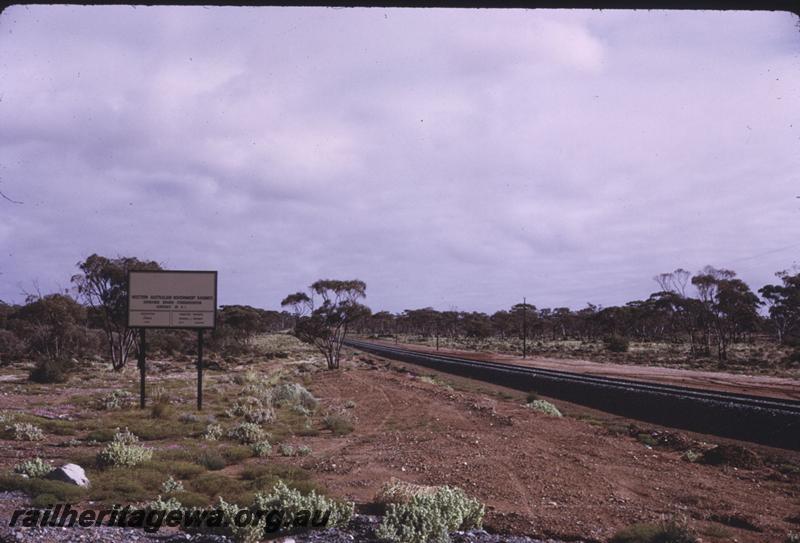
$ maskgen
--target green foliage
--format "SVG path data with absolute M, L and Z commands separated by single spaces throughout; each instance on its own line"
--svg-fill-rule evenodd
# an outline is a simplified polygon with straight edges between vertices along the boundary
M 642 443 L 651 447 L 657 446 L 658 442 L 654 437 L 647 433 L 638 433 L 637 436 L 637 440 Z
M 261 427 L 256 424 L 249 422 L 243 422 L 233 427 L 228 433 L 228 437 L 238 441 L 244 444 L 252 444 L 267 439 L 267 434 Z
M 147 505 L 147 509 L 154 511 L 167 511 L 180 510 L 182 506 L 181 502 L 174 497 L 170 497 L 164 500 L 160 494 L 158 497 Z
M 100 409 L 107 410 L 120 410 L 129 408 L 133 403 L 133 396 L 129 391 L 118 389 L 110 392 L 101 398 L 99 404 Z
M 559 411 L 555 405 L 545 400 L 535 400 L 525 405 L 529 408 L 551 416 L 558 417 L 563 417 L 562 413 Z
M 280 453 L 283 456 L 290 457 L 294 455 L 295 451 L 293 446 L 289 444 L 283 443 L 279 445 L 279 449 Z
M 203 450 L 197 458 L 197 463 L 209 470 L 214 471 L 223 469 L 227 464 L 225 459 L 218 451 L 210 450 Z
M 183 483 L 177 480 L 171 475 L 162 483 L 161 490 L 166 494 L 170 494 L 184 491 Z
M 612 538 L 609 543 L 694 543 L 698 542 L 685 525 L 674 520 L 670 520 L 658 523 L 643 523 L 635 524 L 617 532 Z
M 86 489 L 73 484 L 40 478 L 25 478 L 15 474 L 8 474 L 0 476 L 0 490 L 6 491 L 19 490 L 29 495 L 36 506 L 45 506 L 57 503 L 78 503 L 86 496 Z
M 258 509 L 267 510 L 278 509 L 284 511 L 284 519 L 293 522 L 297 514 L 302 511 L 331 511 L 327 527 L 343 526 L 349 522 L 354 512 L 354 504 L 350 502 L 340 502 L 318 494 L 313 490 L 306 495 L 295 489 L 291 489 L 282 481 L 278 481 L 270 494 L 256 494 L 255 505 Z
M 615 352 L 620 353 L 629 351 L 629 341 L 626 337 L 618 335 L 610 335 L 603 338 L 603 343 L 606 349 L 611 352 Z
M 127 328 L 127 276 L 129 270 L 161 270 L 160 266 L 157 262 L 140 260 L 134 257 L 119 257 L 111 259 L 93 253 L 84 261 L 77 264 L 81 272 L 71 278 L 83 299 L 91 308 L 89 314 L 94 324 L 103 329 L 106 340 L 107 350 L 111 355 L 112 367 L 118 371 L 124 367 L 134 346 L 134 330 Z
M 54 362 L 58 361 L 62 362 L 67 361 L 72 357 L 88 354 L 95 350 L 95 334 L 85 328 L 86 314 L 85 308 L 68 295 L 59 294 L 27 296 L 26 304 L 14 314 L 15 332 L 24 342 L 30 355 Z M 32 374 L 31 379 L 48 377 L 52 379 L 58 374 L 68 371 L 69 367 L 40 363 L 37 374 Z M 40 380 L 36 382 L 63 382 L 59 380 Z M 50 373 L 45 375 L 45 369 L 49 369 Z
M 277 406 L 284 405 L 294 406 L 299 405 L 310 411 L 316 410 L 319 401 L 304 387 L 298 383 L 284 383 L 273 388 L 272 395 L 273 404 Z
M 43 460 L 38 457 L 24 462 L 15 466 L 13 471 L 16 473 L 25 475 L 32 478 L 37 478 L 45 476 L 53 470 L 52 464 L 48 461 Z
M 312 297 L 302 292 L 288 295 L 281 303 L 282 307 L 291 306 L 295 317 L 294 335 L 300 340 L 313 345 L 324 355 L 329 369 L 339 368 L 339 358 L 343 341 L 347 334 L 350 326 L 357 321 L 369 316 L 372 312 L 358 301 L 366 296 L 366 284 L 359 280 L 318 280 L 309 287 Z M 321 299 L 322 303 L 315 306 L 315 299 Z
M 311 454 L 312 450 L 309 446 L 305 445 L 300 445 L 296 450 L 296 454 L 299 456 L 307 456 Z
M 202 437 L 205 440 L 211 441 L 215 441 L 219 440 L 222 436 L 224 432 L 222 426 L 218 424 L 212 423 L 207 425 Z
M 153 419 L 167 419 L 171 417 L 173 413 L 173 409 L 171 403 L 165 398 L 161 397 L 152 404 L 151 408 L 150 417 Z
M 259 398 L 252 396 L 246 396 L 234 402 L 233 406 L 225 412 L 229 417 L 234 418 L 240 416 L 244 417 L 245 421 L 257 424 L 262 424 L 274 420 L 275 416 L 275 412 L 271 405 L 263 403 Z
M 264 440 L 265 441 L 258 441 L 252 445 L 253 454 L 258 457 L 266 457 L 270 455 L 272 450 L 272 447 L 268 441 Z
M 37 426 L 30 423 L 14 423 L 14 424 L 6 428 L 6 430 L 11 432 L 13 439 L 20 441 L 40 441 L 44 439 L 44 432 Z
M 29 372 L 29 380 L 33 382 L 44 384 L 52 384 L 63 383 L 67 381 L 69 371 L 73 369 L 73 365 L 68 359 L 62 358 L 55 359 L 53 358 L 40 358 Z
M 325 428 L 331 430 L 334 435 L 345 435 L 351 433 L 355 427 L 355 416 L 343 410 L 333 410 L 325 415 L 322 422 Z
M 689 462 L 693 463 L 696 462 L 702 458 L 702 453 L 697 452 L 690 449 L 683 453 L 682 458 Z
M 138 437 L 127 430 L 116 433 L 113 441 L 97 454 L 97 461 L 99 465 L 109 467 L 132 467 L 150 460 L 153 454 L 152 449 L 144 447 L 138 444 Z
M 445 543 L 450 541 L 449 533 L 458 530 L 466 530 L 480 527 L 485 509 L 481 503 L 467 496 L 461 489 L 445 486 L 436 488 L 433 492 L 416 494 L 407 503 L 391 503 L 383 520 L 376 533 L 377 537 L 396 543 L 415 543 L 422 542 Z

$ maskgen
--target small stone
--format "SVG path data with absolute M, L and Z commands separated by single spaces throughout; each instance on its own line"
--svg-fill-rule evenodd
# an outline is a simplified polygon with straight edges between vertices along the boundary
M 90 483 L 82 467 L 76 464 L 69 463 L 53 470 L 45 476 L 45 478 L 64 482 L 83 487 L 88 487 Z

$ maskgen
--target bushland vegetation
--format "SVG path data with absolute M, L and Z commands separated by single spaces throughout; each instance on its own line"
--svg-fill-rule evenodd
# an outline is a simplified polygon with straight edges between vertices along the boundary
M 786 364 L 800 364 L 800 270 L 777 272 L 775 283 L 762 286 L 756 293 L 732 271 L 707 266 L 695 274 L 682 269 L 654 276 L 658 289 L 645 299 L 631 301 L 623 305 L 604 307 L 590 303 L 577 311 L 566 307 L 538 308 L 532 304 L 518 304 L 491 314 L 453 310 L 440 311 L 429 307 L 408 310 L 395 314 L 385 311 L 375 313 L 358 322 L 357 331 L 376 337 L 393 337 L 398 335 L 424 340 L 448 341 L 450 345 L 467 345 L 489 340 L 507 341 L 519 351 L 524 336 L 530 351 L 554 342 L 597 342 L 610 352 L 626 352 L 632 342 L 664 344 L 683 347 L 689 358 L 714 358 L 723 364 L 731 358 L 731 347 L 739 345 L 768 344 L 779 347 Z

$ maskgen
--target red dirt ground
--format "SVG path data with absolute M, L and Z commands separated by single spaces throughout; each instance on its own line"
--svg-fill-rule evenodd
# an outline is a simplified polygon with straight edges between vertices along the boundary
M 800 400 L 800 382 L 794 379 L 765 376 L 745 375 L 720 372 L 700 371 L 660 367 L 613 364 L 574 359 L 563 359 L 534 356 L 524 359 L 515 356 L 492 353 L 445 349 L 441 348 L 438 353 L 476 360 L 516 364 L 533 367 L 594 375 L 687 386 L 695 388 L 756 395 L 777 398 Z M 437 353 L 435 349 L 425 346 L 384 341 L 369 340 L 371 342 L 423 352 Z
M 333 494 L 364 504 L 371 503 L 382 484 L 392 477 L 422 484 L 449 484 L 459 486 L 489 505 L 486 524 L 490 530 L 569 540 L 606 541 L 617 529 L 640 521 L 657 521 L 664 515 L 685 516 L 705 541 L 733 541 L 748 542 L 783 541 L 789 531 L 800 529 L 800 474 L 782 475 L 772 467 L 746 469 L 691 463 L 681 458 L 681 452 L 646 446 L 634 438 L 614 433 L 596 419 L 625 423 L 629 421 L 563 402 L 554 402 L 569 415 L 592 415 L 594 423 L 570 417 L 554 418 L 525 408 L 520 393 L 451 376 L 443 377 L 457 389 L 421 381 L 412 374 L 384 369 L 385 365 L 431 374 L 429 370 L 358 354 L 372 365 L 343 371 L 318 373 L 310 388 L 318 396 L 333 403 L 354 400 L 358 419 L 355 432 L 347 436 L 303 438 L 314 449 L 312 456 L 296 462 L 315 472 L 315 478 Z M 800 453 L 744 444 L 764 458 L 779 457 L 780 461 L 800 465 Z M 730 441 L 684 432 L 684 436 L 717 443 Z M 730 527 L 741 520 L 753 525 L 748 529 Z

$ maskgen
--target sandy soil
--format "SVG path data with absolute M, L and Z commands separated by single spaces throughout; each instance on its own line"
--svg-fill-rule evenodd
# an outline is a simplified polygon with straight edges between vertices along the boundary
M 322 372 L 315 377 L 312 392 L 333 402 L 355 400 L 358 423 L 354 434 L 338 438 L 322 436 L 309 440 L 315 454 L 301 462 L 332 494 L 370 504 L 382 484 L 391 477 L 422 484 L 450 484 L 459 486 L 490 505 L 486 523 L 490 531 L 572 540 L 605 541 L 618 529 L 636 522 L 658 520 L 663 515 L 684 515 L 698 531 L 725 535 L 720 539 L 703 535 L 703 541 L 733 541 L 750 542 L 781 541 L 791 529 L 800 530 L 800 476 L 787 477 L 768 467 L 750 470 L 697 464 L 681 459 L 681 452 L 649 448 L 632 437 L 615 435 L 603 426 L 569 417 L 555 418 L 526 409 L 520 399 L 504 399 L 481 392 L 427 383 L 410 374 L 384 369 L 358 369 L 338 372 Z M 761 456 L 782 455 L 787 461 L 800 462 L 800 454 L 762 447 L 752 446 Z M 554 402 L 571 414 L 604 415 L 563 402 Z M 688 434 L 690 438 L 721 442 L 718 438 Z M 748 530 L 729 526 L 741 522 L 752 524 Z M 378 367 L 388 362 L 370 357 Z M 392 368 L 414 366 L 391 363 Z M 461 378 L 444 377 L 457 384 Z
M 510 355 L 449 349 L 442 349 L 437 352 L 443 354 L 457 356 L 474 360 L 496 361 L 546 369 L 550 369 L 603 376 L 681 385 L 700 389 L 715 390 L 778 398 L 800 400 L 800 381 L 795 379 L 755 375 L 749 375 L 648 366 L 625 365 L 574 359 L 562 359 L 534 356 L 524 359 Z M 417 345 L 370 340 L 382 344 L 423 352 L 437 353 L 435 348 Z

